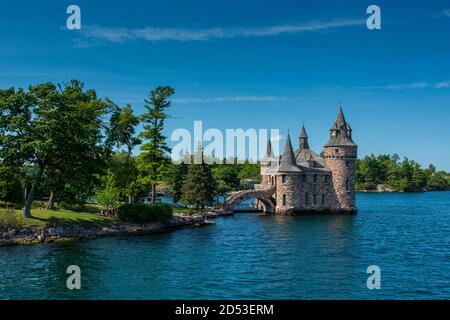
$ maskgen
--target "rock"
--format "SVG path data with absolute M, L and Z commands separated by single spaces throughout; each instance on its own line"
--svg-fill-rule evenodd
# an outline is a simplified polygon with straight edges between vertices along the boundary
M 380 192 L 395 192 L 395 190 L 386 186 L 382 184 L 378 184 L 377 187 L 377 191 Z

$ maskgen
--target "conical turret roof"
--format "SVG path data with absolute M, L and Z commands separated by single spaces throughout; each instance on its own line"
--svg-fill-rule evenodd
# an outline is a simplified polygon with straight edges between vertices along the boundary
M 284 150 L 283 154 L 281 158 L 280 164 L 277 171 L 280 172 L 300 172 L 301 170 L 297 167 L 294 153 L 291 142 L 290 135 L 288 134 L 286 141 Z
M 301 131 L 299 138 L 299 148 L 300 150 L 305 149 L 309 149 L 308 136 L 305 128 L 303 124 L 302 126 Z
M 340 106 L 336 120 L 330 130 L 331 134 L 330 139 L 325 146 L 356 146 L 356 144 L 352 141 L 350 131 L 351 131 L 350 126 L 346 121 L 342 108 L 342 106 Z
M 266 152 L 265 157 L 268 158 L 273 158 L 274 156 L 271 142 L 270 137 L 267 142 Z

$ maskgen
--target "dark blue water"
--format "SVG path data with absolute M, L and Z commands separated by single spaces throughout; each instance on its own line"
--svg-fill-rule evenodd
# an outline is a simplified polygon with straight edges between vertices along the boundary
M 355 216 L 278 217 L 241 214 L 228 218 L 216 219 L 216 226 L 199 229 L 186 229 L 157 235 L 134 237 L 119 237 L 68 243 L 0 248 L 0 299 L 50 299 L 54 298 L 73 299 L 373 299 L 450 299 L 450 192 L 415 194 L 358 194 L 359 215 Z M 82 273 L 82 290 L 70 292 L 66 287 L 66 267 L 73 264 L 79 265 Z M 366 282 L 368 275 L 365 271 L 369 265 L 378 265 L 381 269 L 381 290 L 373 291 L 367 289 Z

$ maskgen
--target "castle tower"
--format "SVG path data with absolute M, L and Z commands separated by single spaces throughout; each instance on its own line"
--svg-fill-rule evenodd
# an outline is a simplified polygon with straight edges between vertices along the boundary
M 272 163 L 274 160 L 274 156 L 271 141 L 269 136 L 267 143 L 266 152 L 264 156 L 260 161 L 261 177 L 262 184 L 266 186 L 270 184 L 270 176 L 267 175 L 267 170 L 271 168 L 272 167 Z
M 330 130 L 330 138 L 328 142 L 324 147 L 324 157 L 327 168 L 331 170 L 332 174 L 332 181 L 337 203 L 333 207 L 339 211 L 345 211 L 351 213 L 356 211 L 355 196 L 355 177 L 357 153 L 357 146 L 352 139 L 352 130 L 350 126 L 346 121 L 343 112 L 342 107 L 340 107 L 337 118 Z
M 300 188 L 300 177 L 301 171 L 299 167 L 297 166 L 295 157 L 291 142 L 290 135 L 288 134 L 285 145 L 284 151 L 281 158 L 279 167 L 277 168 L 276 175 L 277 182 L 276 185 L 276 211 L 280 213 L 289 213 L 293 214 L 300 206 L 300 200 L 299 196 Z
M 309 149 L 308 138 L 308 136 L 305 129 L 304 125 L 302 125 L 301 132 L 299 138 L 299 148 L 300 150 L 305 149 Z

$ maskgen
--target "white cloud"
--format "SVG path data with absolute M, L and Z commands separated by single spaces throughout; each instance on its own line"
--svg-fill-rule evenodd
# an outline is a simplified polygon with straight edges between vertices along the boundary
M 450 9 L 447 9 L 443 11 L 442 14 L 444 17 L 449 17 L 450 19 Z
M 260 37 L 275 36 L 283 34 L 291 34 L 324 30 L 360 25 L 364 25 L 364 20 L 354 19 L 338 19 L 329 21 L 312 21 L 308 23 L 300 24 L 290 24 L 256 28 L 246 27 L 215 28 L 201 29 L 173 28 L 166 28 L 146 27 L 138 29 L 132 29 L 116 27 L 105 27 L 94 25 L 84 26 L 80 33 L 88 38 L 107 41 L 115 43 L 122 43 L 134 40 L 159 41 L 202 41 L 216 39 L 228 39 L 242 37 Z
M 425 82 L 417 82 L 406 84 L 391 84 L 380 86 L 373 86 L 357 87 L 357 89 L 364 90 L 399 90 L 416 89 L 433 88 L 435 89 L 450 88 L 450 80 L 445 81 L 434 84 L 432 84 Z
M 442 82 L 436 84 L 434 87 L 438 89 L 446 88 L 450 88 L 450 80 Z
M 391 84 L 380 86 L 372 86 L 358 87 L 358 89 L 365 90 L 394 90 L 415 89 L 420 89 L 429 87 L 429 84 L 425 82 L 413 82 L 415 83 L 405 84 Z
M 177 98 L 173 99 L 174 104 L 175 103 L 183 104 L 200 103 L 235 102 L 258 101 L 285 101 L 289 99 L 285 97 L 269 96 L 230 96 L 226 97 L 222 97 L 202 98 Z

